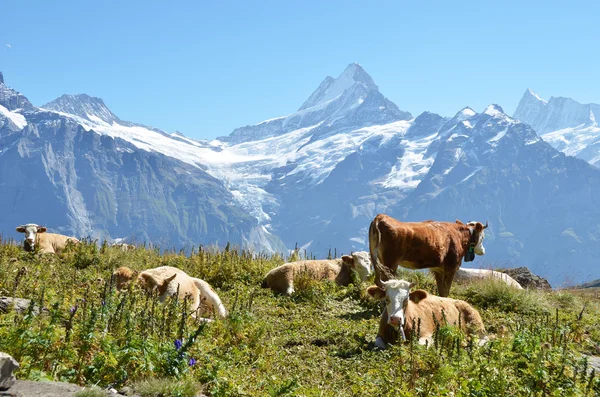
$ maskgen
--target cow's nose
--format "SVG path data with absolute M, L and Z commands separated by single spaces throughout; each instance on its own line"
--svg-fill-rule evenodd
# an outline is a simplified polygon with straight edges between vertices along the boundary
M 401 318 L 397 316 L 391 316 L 389 321 L 391 325 L 395 326 L 399 326 Z

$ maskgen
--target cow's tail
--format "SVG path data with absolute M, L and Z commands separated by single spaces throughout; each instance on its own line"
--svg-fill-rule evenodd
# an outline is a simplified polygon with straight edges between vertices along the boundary
M 369 234 L 369 247 L 371 262 L 373 264 L 375 272 L 375 281 L 376 285 L 381 286 L 380 282 L 383 274 L 385 279 L 388 279 L 387 274 L 383 265 L 379 259 L 379 247 L 381 240 L 381 233 L 379 227 L 379 215 L 370 223 Z

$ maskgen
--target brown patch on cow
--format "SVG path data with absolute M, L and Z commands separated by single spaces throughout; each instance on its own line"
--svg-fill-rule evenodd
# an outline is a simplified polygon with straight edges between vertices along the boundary
M 455 219 L 455 223 L 459 225 L 464 225 L 464 223 L 457 219 L 456 221 Z

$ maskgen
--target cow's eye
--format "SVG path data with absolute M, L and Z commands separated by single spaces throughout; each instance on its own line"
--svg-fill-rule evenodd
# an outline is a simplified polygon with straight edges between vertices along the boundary
M 388 297 L 386 297 L 386 303 L 390 303 L 391 301 L 392 300 Z

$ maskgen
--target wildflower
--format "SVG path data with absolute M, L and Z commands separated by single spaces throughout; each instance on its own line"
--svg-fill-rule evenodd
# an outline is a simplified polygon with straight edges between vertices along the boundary
M 177 351 L 181 349 L 182 345 L 182 341 L 178 339 L 176 340 L 175 340 L 174 344 Z
M 77 305 L 75 305 L 71 307 L 70 310 L 71 315 L 74 315 L 77 309 Z
M 196 364 L 196 360 L 194 358 L 190 358 L 188 363 L 190 367 L 191 366 L 192 366 Z

